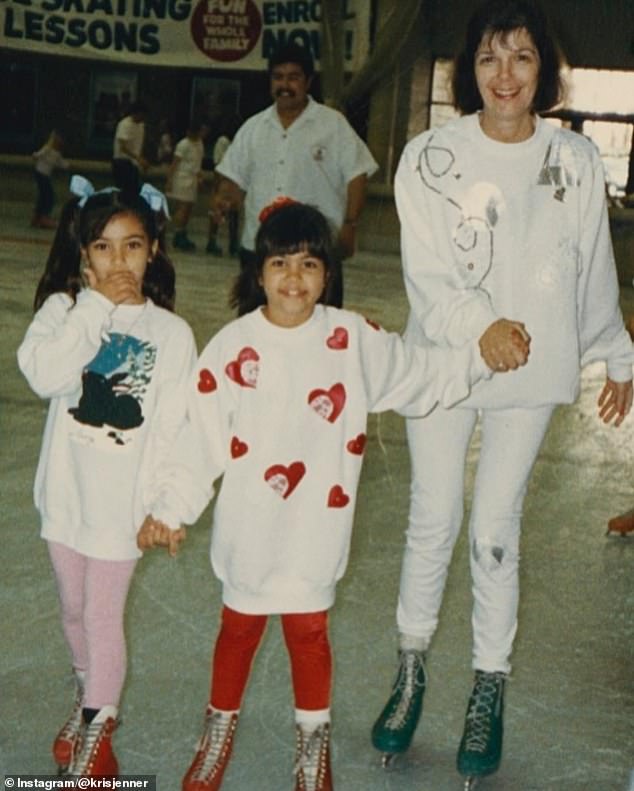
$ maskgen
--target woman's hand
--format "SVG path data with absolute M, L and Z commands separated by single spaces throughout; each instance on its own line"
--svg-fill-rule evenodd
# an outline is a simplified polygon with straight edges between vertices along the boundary
M 598 401 L 599 411 L 599 416 L 605 424 L 613 423 L 614 427 L 619 427 L 631 409 L 633 400 L 633 387 L 632 380 L 621 382 L 615 382 L 608 377 L 599 397 Z
M 529 356 L 531 339 L 523 323 L 503 319 L 499 319 L 489 326 L 479 340 L 480 352 L 485 362 L 493 371 L 502 372 L 515 369 L 526 364 Z
M 179 545 L 186 537 L 186 531 L 184 527 L 173 530 L 159 520 L 155 520 L 150 514 L 145 519 L 137 534 L 137 545 L 140 550 L 150 549 L 156 547 L 166 547 L 170 556 L 175 557 L 178 551 Z

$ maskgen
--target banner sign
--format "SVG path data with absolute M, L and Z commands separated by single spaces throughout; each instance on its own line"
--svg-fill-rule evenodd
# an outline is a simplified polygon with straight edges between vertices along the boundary
M 44 0 L 0 0 L 0 47 L 46 54 L 89 58 L 130 65 L 262 70 L 272 50 L 281 43 L 294 42 L 310 47 L 318 68 L 321 50 L 321 0 Z M 369 48 L 370 0 L 341 0 L 346 70 L 355 71 L 366 58 Z

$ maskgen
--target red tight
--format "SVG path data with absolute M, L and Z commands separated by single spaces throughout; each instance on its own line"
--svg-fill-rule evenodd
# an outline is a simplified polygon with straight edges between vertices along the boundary
M 328 634 L 328 611 L 310 613 L 286 614 L 281 616 L 282 628 L 290 660 L 296 708 L 304 710 L 320 710 L 329 708 L 332 676 L 332 659 Z M 267 615 L 248 615 L 237 612 L 225 606 L 222 612 L 222 623 L 215 647 L 212 664 L 211 705 L 219 710 L 230 711 L 239 709 L 247 682 L 253 658 L 261 640 L 267 621 Z

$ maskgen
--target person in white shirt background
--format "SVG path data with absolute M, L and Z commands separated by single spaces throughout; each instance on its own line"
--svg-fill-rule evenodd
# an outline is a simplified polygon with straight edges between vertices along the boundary
M 31 222 L 31 226 L 51 229 L 56 227 L 56 222 L 51 216 L 55 200 L 54 190 L 52 180 L 52 174 L 56 168 L 68 169 L 68 164 L 62 155 L 63 138 L 59 130 L 52 130 L 45 144 L 37 151 L 33 153 L 34 165 L 34 173 L 37 189 L 37 198 L 33 216 Z
M 172 221 L 175 228 L 173 240 L 173 246 L 179 250 L 192 252 L 196 249 L 196 244 L 187 236 L 187 228 L 198 193 L 199 186 L 202 182 L 202 166 L 204 154 L 204 140 L 209 130 L 208 126 L 200 119 L 191 119 L 185 137 L 177 142 L 167 174 L 166 193 L 168 197 L 176 201 L 176 206 L 173 212 Z
M 314 73 L 314 63 L 310 53 L 304 46 L 289 44 L 278 48 L 269 59 L 270 88 L 273 104 L 250 118 L 238 130 L 216 171 L 222 178 L 212 200 L 212 210 L 218 222 L 230 208 L 238 208 L 244 203 L 244 224 L 241 241 L 241 266 L 252 265 L 255 235 L 258 228 L 258 217 L 263 208 L 279 197 L 287 196 L 316 207 L 326 216 L 336 230 L 339 260 L 352 255 L 356 244 L 356 231 L 365 200 L 367 179 L 379 168 L 368 148 L 341 113 L 314 100 L 309 93 Z M 335 304 L 341 306 L 343 299 L 343 283 L 341 279 L 340 292 L 334 296 Z
M 118 122 L 115 132 L 113 147 L 112 170 L 114 185 L 123 192 L 133 195 L 138 194 L 141 184 L 141 174 L 147 167 L 147 161 L 144 156 L 145 126 L 146 105 L 140 101 L 135 101 L 130 106 L 127 115 Z

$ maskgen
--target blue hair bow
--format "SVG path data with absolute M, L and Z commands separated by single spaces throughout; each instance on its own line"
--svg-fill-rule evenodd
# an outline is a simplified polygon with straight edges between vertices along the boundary
M 140 192 L 140 196 L 146 201 L 153 211 L 157 212 L 162 210 L 166 217 L 170 217 L 167 200 L 164 194 L 150 183 L 144 183 L 141 188 Z
M 71 177 L 70 186 L 70 192 L 80 198 L 78 205 L 82 209 L 88 199 L 95 194 L 112 192 L 117 188 L 109 187 L 102 190 L 97 193 L 89 180 L 79 174 L 75 174 Z
M 78 203 L 79 207 L 83 208 L 89 198 L 97 194 L 103 194 L 117 191 L 117 187 L 108 187 L 96 192 L 94 187 L 90 181 L 84 177 L 78 174 L 74 174 L 71 178 L 70 185 L 70 192 L 80 198 Z M 144 183 L 140 191 L 140 195 L 155 213 L 162 210 L 166 217 L 170 217 L 166 198 L 164 194 L 149 183 Z

